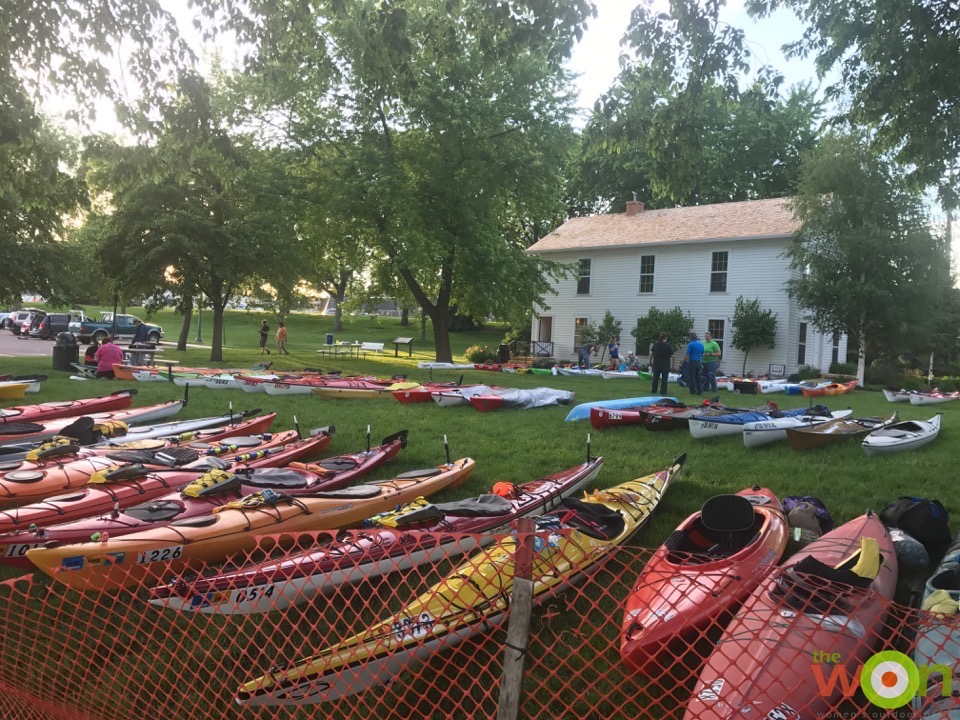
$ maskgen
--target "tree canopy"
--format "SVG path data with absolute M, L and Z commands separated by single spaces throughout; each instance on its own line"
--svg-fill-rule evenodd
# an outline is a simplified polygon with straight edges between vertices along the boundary
M 639 318 L 636 325 L 631 331 L 631 335 L 636 339 L 637 350 L 638 356 L 648 352 L 650 347 L 658 338 L 661 333 L 666 333 L 668 340 L 673 346 L 676 351 L 685 343 L 694 325 L 693 317 L 678 307 L 668 311 L 664 311 L 652 306 L 645 317 Z
M 872 139 L 876 148 L 895 152 L 898 161 L 910 170 L 906 176 L 918 186 L 939 184 L 941 198 L 946 208 L 958 207 L 957 171 L 960 160 L 960 77 L 955 69 L 960 63 L 960 4 L 933 0 L 876 0 L 852 3 L 845 0 L 748 0 L 748 10 L 763 16 L 780 7 L 791 8 L 806 25 L 803 36 L 787 47 L 788 54 L 814 56 L 821 77 L 833 69 L 839 72 L 839 80 L 828 87 L 827 96 L 849 105 L 848 117 L 856 124 L 874 128 Z
M 907 187 L 897 169 L 868 148 L 863 138 L 830 133 L 804 166 L 799 191 L 793 202 L 793 210 L 802 225 L 787 253 L 798 276 L 789 283 L 789 291 L 810 314 L 813 324 L 823 332 L 851 332 L 859 343 L 858 379 L 863 382 L 867 353 L 884 336 L 908 333 L 936 316 L 943 285 L 931 281 L 946 259 L 939 241 L 932 235 L 921 196 Z

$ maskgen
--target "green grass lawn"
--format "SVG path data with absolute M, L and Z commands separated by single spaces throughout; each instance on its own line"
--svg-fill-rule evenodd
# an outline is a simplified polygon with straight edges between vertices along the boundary
M 328 453 L 337 454 L 363 447 L 368 424 L 375 440 L 406 427 L 410 432 L 410 446 L 375 478 L 443 462 L 443 437 L 448 437 L 453 457 L 472 456 L 478 468 L 465 487 L 445 493 L 441 500 L 481 493 L 500 480 L 523 482 L 581 462 L 590 435 L 592 452 L 607 459 L 598 484 L 605 488 L 659 468 L 686 451 L 689 464 L 635 544 L 653 548 L 663 542 L 678 523 L 713 495 L 763 484 L 781 495 L 812 495 L 823 499 L 839 524 L 869 509 L 879 510 L 902 494 L 940 498 L 955 518 L 960 510 L 953 484 L 959 436 L 955 431 L 960 404 L 928 408 L 888 404 L 879 392 L 858 391 L 846 396 L 819 399 L 833 409 L 852 407 L 857 415 L 878 415 L 900 410 L 902 418 L 924 419 L 943 409 L 943 430 L 937 442 L 917 452 L 867 459 L 857 442 L 800 454 L 781 444 L 748 452 L 739 437 L 696 442 L 685 432 L 650 433 L 638 428 L 596 432 L 586 422 L 564 423 L 568 407 L 480 414 L 472 408 L 441 409 L 433 404 L 402 405 L 392 399 L 325 400 L 312 396 L 282 398 L 232 391 L 192 389 L 184 416 L 197 417 L 222 413 L 230 401 L 236 411 L 257 407 L 278 412 L 277 429 L 289 428 L 295 415 L 304 428 L 335 424 L 338 430 Z M 636 685 L 616 664 L 616 641 L 622 597 L 639 571 L 639 554 L 625 554 L 598 576 L 592 590 L 576 596 L 576 609 L 549 620 L 550 612 L 535 612 L 536 676 L 543 684 L 530 702 L 555 708 L 554 717 L 585 717 L 616 716 L 619 707 L 644 708 Z M 323 608 L 253 622 L 213 619 L 238 638 L 221 646 L 213 641 L 203 615 L 172 621 L 152 614 L 145 630 L 139 613 L 124 614 L 106 600 L 90 617 L 123 624 L 116 643 L 118 681 L 106 697 L 95 700 L 130 710 L 122 679 L 133 678 L 145 687 L 168 688 L 168 666 L 142 666 L 136 654 L 127 654 L 119 639 L 148 631 L 172 637 L 198 636 L 197 645 L 187 645 L 192 659 L 177 658 L 170 647 L 157 652 L 173 667 L 204 667 L 211 656 L 244 662 L 244 640 L 278 645 L 278 658 L 316 644 Z M 577 402 L 648 394 L 646 382 L 464 371 L 464 381 L 530 388 L 544 385 L 575 391 Z M 27 402 L 93 396 L 131 385 L 105 381 L 75 382 L 28 359 L 4 359 L 0 371 L 24 373 L 42 370 L 52 377 Z M 292 356 L 272 359 L 282 368 L 325 367 L 315 356 L 330 319 L 296 317 L 290 321 Z M 256 344 L 260 316 L 231 313 L 225 365 L 244 367 L 260 360 Z M 413 379 L 455 380 L 461 372 L 419 370 L 407 359 L 394 360 L 391 353 L 384 357 L 338 361 L 336 367 L 347 373 L 406 374 Z M 565 679 L 580 662 L 595 677 L 613 674 L 613 694 L 581 697 Z M 386 341 L 399 334 L 395 321 L 354 320 L 344 339 Z M 163 401 L 183 394 L 171 383 L 138 384 L 137 406 Z M 445 655 L 432 660 L 427 674 L 411 676 L 415 699 L 434 674 L 452 670 Z M 454 335 L 459 350 L 477 341 L 496 344 L 503 330 Z M 499 660 L 499 645 L 476 643 L 475 650 L 490 653 L 487 660 L 477 660 L 477 673 L 492 672 Z M 602 630 L 587 643 L 568 644 L 581 621 Z M 400 592 L 392 581 L 376 586 L 385 606 L 398 604 Z M 766 396 L 740 396 L 721 391 L 722 401 L 741 406 L 759 405 Z M 229 691 L 238 677 L 249 678 L 254 668 L 232 666 L 229 673 L 220 668 Z M 205 365 L 206 350 L 193 350 L 173 357 L 186 364 Z M 806 405 L 809 400 L 777 394 L 768 397 L 786 409 Z M 360 717 L 376 715 L 384 694 L 371 694 Z M 368 620 L 384 608 L 365 596 L 358 604 Z M 568 642 L 563 658 L 545 651 L 545 644 Z M 432 356 L 426 342 L 417 349 L 420 360 Z M 204 707 L 204 700 L 180 700 L 185 706 Z M 34 586 L 39 604 L 46 579 Z M 547 663 L 557 675 L 544 681 Z M 161 317 L 169 338 L 174 326 Z M 243 348 L 228 342 L 244 337 Z M 294 717 L 315 716 L 305 709 Z M 164 698 L 181 697 L 173 689 Z M 678 387 L 680 400 L 690 398 Z M 85 697 L 91 688 L 75 690 Z M 399 707 L 390 716 L 404 716 Z

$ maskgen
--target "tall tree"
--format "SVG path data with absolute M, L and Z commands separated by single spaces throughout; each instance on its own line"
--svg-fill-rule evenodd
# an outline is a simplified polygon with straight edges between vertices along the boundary
M 751 349 L 761 347 L 774 348 L 775 344 L 777 325 L 777 315 L 770 310 L 762 308 L 759 299 L 746 300 L 741 295 L 736 301 L 734 315 L 731 321 L 734 328 L 731 345 L 735 348 L 744 352 L 742 375 L 746 374 L 747 357 Z
M 77 105 L 70 117 L 81 120 L 91 117 L 96 96 L 114 99 L 118 114 L 141 131 L 149 128 L 146 111 L 166 96 L 167 70 L 184 62 L 188 53 L 177 37 L 176 25 L 158 0 L 133 0 L 121 3 L 105 3 L 98 0 L 31 0 L 0 3 L 0 229 L 0 249 L 6 257 L 14 242 L 19 272 L 4 274 L 0 294 L 12 296 L 27 290 L 55 293 L 59 282 L 56 269 L 64 264 L 59 255 L 63 219 L 79 211 L 86 204 L 82 179 L 76 174 L 75 149 L 40 113 L 39 100 L 57 93 L 73 99 Z M 118 46 L 130 50 L 125 76 L 134 81 L 130 86 L 110 75 Z
M 432 321 L 438 361 L 452 359 L 447 324 L 451 304 L 476 317 L 506 314 L 507 307 L 538 304 L 549 289 L 543 274 L 548 265 L 524 253 L 525 245 L 504 234 L 505 220 L 510 213 L 547 218 L 562 209 L 561 163 L 573 138 L 567 125 L 572 105 L 563 64 L 593 7 L 588 0 L 412 0 L 402 3 L 374 0 L 302 2 L 283 0 L 267 5 L 227 6 L 227 20 L 256 48 L 246 71 L 260 89 L 255 103 L 263 118 L 281 127 L 285 140 L 306 149 L 332 148 L 337 160 L 337 182 L 363 202 L 363 216 L 380 257 L 403 282 Z
M 942 250 L 930 231 L 921 196 L 907 187 L 895 168 L 868 149 L 862 138 L 830 134 L 804 166 L 799 191 L 793 202 L 793 211 L 802 225 L 787 253 L 797 277 L 789 283 L 789 291 L 810 314 L 814 325 L 824 332 L 851 332 L 858 342 L 858 378 L 863 384 L 867 354 L 882 336 L 901 332 L 921 317 L 933 318 L 937 311 L 936 296 L 943 289 L 928 282 L 943 259 Z
M 920 186 L 938 183 L 942 202 L 948 208 L 956 208 L 960 199 L 957 170 L 960 165 L 960 77 L 954 70 L 960 63 L 960 4 L 935 0 L 873 0 L 869 2 L 849 2 L 845 0 L 748 0 L 747 7 L 753 14 L 766 15 L 779 7 L 791 8 L 807 25 L 802 37 L 787 47 L 788 55 L 814 55 L 820 76 L 836 69 L 840 79 L 827 88 L 827 96 L 843 100 L 854 123 L 874 128 L 873 147 L 894 152 L 901 165 L 910 169 L 906 176 Z
M 596 104 L 593 128 L 586 131 L 587 189 L 596 193 L 602 174 L 592 163 L 623 166 L 614 176 L 636 185 L 618 188 L 620 206 L 626 190 L 639 190 L 656 206 L 769 196 L 783 192 L 789 184 L 791 146 L 809 144 L 817 106 L 808 92 L 795 94 L 788 105 L 781 108 L 777 90 L 782 78 L 767 66 L 756 69 L 753 83 L 742 94 L 740 88 L 751 72 L 750 53 L 741 30 L 720 22 L 719 11 L 725 0 L 670 0 L 666 13 L 645 3 L 637 4 L 623 39 L 622 71 L 611 91 Z
M 278 241 L 290 235 L 273 233 L 274 208 L 281 206 L 261 181 L 270 158 L 242 143 L 242 138 L 230 138 L 221 125 L 220 113 L 201 80 L 188 76 L 181 81 L 181 99 L 164 110 L 165 127 L 155 147 L 122 148 L 105 141 L 99 148 L 107 181 L 113 184 L 115 209 L 109 218 L 109 231 L 100 252 L 109 273 L 130 288 L 155 284 L 165 277 L 188 293 L 201 292 L 214 312 L 211 361 L 222 361 L 223 311 L 238 286 L 284 250 Z

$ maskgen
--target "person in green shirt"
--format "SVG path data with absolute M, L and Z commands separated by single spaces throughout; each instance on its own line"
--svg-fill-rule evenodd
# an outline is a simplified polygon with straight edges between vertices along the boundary
M 703 363 L 704 376 L 703 380 L 704 388 L 712 392 L 716 392 L 718 388 L 716 380 L 719 363 L 721 356 L 721 349 L 717 342 L 713 340 L 710 332 L 706 332 L 704 337 L 703 348 L 704 346 Z

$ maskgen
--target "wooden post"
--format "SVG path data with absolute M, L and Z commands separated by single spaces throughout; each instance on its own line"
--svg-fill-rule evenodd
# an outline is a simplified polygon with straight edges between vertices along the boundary
M 533 599 L 533 589 L 532 570 L 534 533 L 536 526 L 534 518 L 520 518 L 517 523 L 517 548 L 514 565 L 514 576 L 510 615 L 505 649 L 497 720 L 517 720 L 519 715 L 523 683 L 525 657 L 528 645 L 530 619 Z

